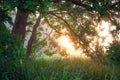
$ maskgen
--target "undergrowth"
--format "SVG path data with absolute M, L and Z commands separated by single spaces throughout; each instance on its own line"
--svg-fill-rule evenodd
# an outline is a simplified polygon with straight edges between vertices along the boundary
M 26 65 L 26 68 L 22 69 L 27 73 L 25 75 L 27 76 L 27 80 L 120 80 L 120 70 L 116 68 L 113 66 L 111 66 L 100 64 L 89 59 L 79 58 L 69 57 L 65 58 L 67 57 L 60 57 L 59 55 L 55 55 L 50 57 L 45 55 L 41 55 L 40 57 L 39 55 L 39 58 L 33 60 L 32 58 Z

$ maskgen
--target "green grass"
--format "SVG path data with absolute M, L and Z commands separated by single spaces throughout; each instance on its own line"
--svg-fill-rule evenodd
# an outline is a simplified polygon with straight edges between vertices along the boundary
M 45 55 L 40 55 L 42 56 L 37 57 L 37 59 L 31 60 L 27 63 L 25 69 L 24 67 L 23 71 L 26 76 L 26 80 L 120 80 L 120 70 L 115 68 L 114 66 L 109 66 L 101 64 L 97 64 L 99 63 L 93 61 L 89 59 L 77 58 L 69 57 L 69 58 L 58 56 L 60 55 L 54 55 L 50 57 Z

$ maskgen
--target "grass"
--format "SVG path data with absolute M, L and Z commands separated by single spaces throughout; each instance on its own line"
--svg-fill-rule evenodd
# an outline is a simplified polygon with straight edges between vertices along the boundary
M 33 60 L 33 59 L 28 62 L 25 67 L 24 69 L 23 67 L 23 71 L 26 76 L 26 80 L 120 80 L 120 70 L 116 68 L 113 66 L 109 66 L 101 64 L 97 64 L 99 63 L 93 61 L 89 59 L 79 58 L 71 57 L 65 58 L 67 57 L 63 57 L 59 55 L 54 55 L 50 57 L 45 55 L 42 55 L 40 56 Z

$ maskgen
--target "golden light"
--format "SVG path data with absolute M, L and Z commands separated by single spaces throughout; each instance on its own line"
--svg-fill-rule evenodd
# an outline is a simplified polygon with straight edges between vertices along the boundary
M 61 36 L 58 38 L 56 40 L 58 44 L 59 47 L 60 45 L 61 49 L 65 50 L 67 54 L 77 56 L 81 54 L 83 52 L 79 49 L 76 50 L 74 46 L 74 43 L 71 41 L 69 36 L 61 35 L 63 36 Z
M 109 43 L 111 43 L 113 39 L 111 33 L 110 33 L 112 25 L 111 27 L 110 22 L 104 21 L 104 19 L 101 23 L 101 24 L 98 25 L 99 30 L 98 28 L 97 31 L 100 38 L 99 39 L 99 43 L 100 41 L 101 45 L 105 46 L 109 46 Z
M 99 24 L 97 29 L 98 33 L 99 36 L 102 37 L 110 35 L 109 34 L 109 22 L 102 21 L 101 24 Z
M 102 46 L 103 50 L 106 51 L 106 47 L 109 46 L 109 42 L 110 44 L 113 40 L 113 38 L 110 32 L 112 29 L 111 30 L 112 25 L 111 27 L 110 22 L 104 21 L 104 20 L 100 22 L 96 28 L 97 34 L 96 36 L 92 37 L 87 36 L 88 40 L 89 38 L 93 38 L 93 39 L 89 45 L 91 49 L 95 50 L 96 45 Z M 68 54 L 68 55 L 77 56 L 87 57 L 83 52 L 81 48 L 76 49 L 74 44 L 76 43 L 72 42 L 72 41 L 68 35 L 63 35 L 59 36 L 56 40 L 56 41 L 58 45 L 61 49 L 62 50 Z M 64 29 L 60 32 L 65 33 L 68 31 L 65 29 Z
M 94 38 L 92 42 L 89 44 L 92 49 L 95 50 L 95 46 L 97 45 L 102 47 L 105 52 L 106 50 L 106 46 L 107 48 L 110 44 L 111 42 L 112 44 L 113 38 L 111 32 L 113 30 L 114 26 L 111 25 L 109 21 L 106 21 L 102 20 L 98 25 L 96 28 L 97 34 L 98 35 L 92 38 Z
M 71 49 L 72 51 L 74 49 L 73 44 L 70 40 L 71 39 L 67 36 L 61 36 L 56 40 L 58 40 L 59 44 L 58 42 L 59 46 L 61 46 L 66 49 L 67 48 Z

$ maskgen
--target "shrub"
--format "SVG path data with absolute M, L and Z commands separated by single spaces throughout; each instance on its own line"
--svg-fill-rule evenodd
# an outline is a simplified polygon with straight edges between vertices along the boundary
M 25 52 L 25 49 L 23 47 L 23 41 L 21 37 L 13 34 L 8 30 L 4 27 L 1 27 L 0 30 L 0 80 L 12 80 L 10 79 L 15 80 L 19 80 L 16 78 L 20 78 L 18 76 L 20 75 L 19 72 L 20 74 L 20 70 L 23 64 Z
M 120 42 L 114 42 L 114 44 L 113 42 L 109 48 L 110 49 L 106 52 L 108 52 L 108 56 L 113 63 L 114 64 L 118 66 L 120 66 Z

